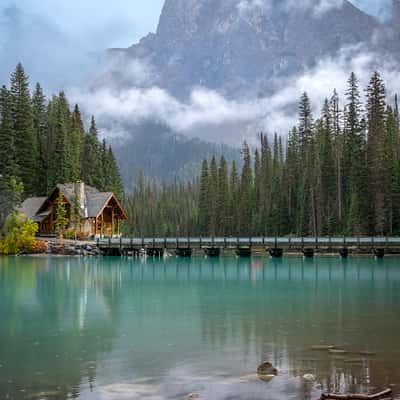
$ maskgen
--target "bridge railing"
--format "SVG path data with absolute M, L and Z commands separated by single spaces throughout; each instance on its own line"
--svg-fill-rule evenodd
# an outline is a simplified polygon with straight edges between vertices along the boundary
M 174 245 L 179 246 L 189 246 L 193 245 L 202 246 L 218 245 L 227 247 L 232 246 L 255 246 L 259 245 L 272 246 L 280 246 L 284 245 L 289 246 L 310 246 L 314 245 L 321 246 L 336 246 L 341 245 L 356 246 L 365 246 L 400 245 L 400 237 L 303 237 L 251 237 L 220 237 L 216 238 L 208 237 L 194 237 L 186 238 L 183 237 L 179 238 L 103 238 L 97 239 L 97 245 L 106 245 L 141 246 L 145 247 L 152 246 L 157 246 L 161 247 Z

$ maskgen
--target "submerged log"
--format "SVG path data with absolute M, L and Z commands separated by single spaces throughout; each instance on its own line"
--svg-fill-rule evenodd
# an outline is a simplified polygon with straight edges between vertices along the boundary
M 372 395 L 356 394 L 345 395 L 331 394 L 322 394 L 320 400 L 379 400 L 391 397 L 392 393 L 392 389 L 388 389 L 381 392 Z

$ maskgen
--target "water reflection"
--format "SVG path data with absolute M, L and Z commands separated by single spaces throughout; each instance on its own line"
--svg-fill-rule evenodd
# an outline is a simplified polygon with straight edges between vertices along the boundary
M 398 258 L 388 258 L 379 263 L 371 258 L 352 258 L 345 261 L 333 258 L 271 260 L 258 257 L 250 259 L 223 258 L 219 259 L 175 259 L 157 260 L 53 258 L 0 258 L 0 397 L 13 399 L 42 398 L 121 399 L 149 398 L 154 399 L 184 398 L 188 393 L 199 392 L 209 399 L 317 398 L 321 391 L 338 391 L 365 392 L 400 384 L 399 355 L 400 268 Z M 270 360 L 279 370 L 279 376 L 268 384 L 258 381 L 253 375 L 257 366 L 263 360 Z M 311 350 L 312 345 L 332 344 L 349 352 L 342 354 Z M 316 381 L 308 384 L 301 377 L 306 373 L 315 374 Z

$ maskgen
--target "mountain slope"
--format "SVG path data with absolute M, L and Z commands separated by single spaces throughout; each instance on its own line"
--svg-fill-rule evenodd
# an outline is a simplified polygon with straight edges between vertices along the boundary
M 155 68 L 157 75 L 156 84 L 173 94 L 180 97 L 187 95 L 194 86 L 199 85 L 214 89 L 227 96 L 234 97 L 245 94 L 258 94 L 270 90 L 274 85 L 275 81 L 300 72 L 306 67 L 312 67 L 322 57 L 334 54 L 344 46 L 368 41 L 380 25 L 378 21 L 355 7 L 349 1 L 344 0 L 341 7 L 333 7 L 325 11 L 315 8 L 316 1 L 310 3 L 303 1 L 305 5 L 295 6 L 293 1 L 283 0 L 166 0 L 162 12 L 156 34 L 149 34 L 137 44 L 125 50 L 114 50 L 113 52 L 122 53 L 131 58 L 144 60 Z

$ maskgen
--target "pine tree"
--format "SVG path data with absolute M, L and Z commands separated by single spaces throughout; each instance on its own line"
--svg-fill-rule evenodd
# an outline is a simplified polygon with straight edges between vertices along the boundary
M 253 175 L 251 163 L 250 149 L 245 141 L 242 148 L 243 166 L 242 173 L 240 181 L 239 202 L 239 208 L 240 212 L 239 219 L 240 235 L 252 235 L 253 212 L 254 208 Z
M 287 197 L 288 219 L 288 232 L 296 232 L 297 199 L 297 187 L 299 176 L 300 171 L 299 150 L 299 145 L 297 128 L 295 126 L 289 133 L 287 149 L 286 163 L 287 177 Z
M 19 196 L 20 194 L 17 185 L 17 167 L 16 160 L 15 137 L 15 133 L 13 128 L 12 109 L 12 99 L 10 93 L 4 85 L 0 91 L 0 228 L 2 227 L 7 217 L 19 203 Z
M 299 152 L 299 162 L 302 167 L 302 172 L 299 176 L 298 183 L 297 197 L 296 201 L 297 205 L 297 217 L 296 226 L 297 234 L 304 236 L 309 234 L 314 224 L 310 214 L 310 204 L 313 204 L 313 194 L 312 179 L 314 170 L 313 165 L 313 149 L 314 145 L 313 140 L 313 119 L 310 101 L 307 93 L 304 93 L 301 98 L 299 108 L 299 125 L 298 130 Z
M 365 124 L 362 118 L 362 110 L 361 97 L 358 86 L 358 79 L 353 72 L 348 81 L 348 89 L 346 93 L 347 101 L 345 115 L 344 142 L 344 165 L 343 169 L 344 179 L 344 187 L 347 221 L 347 230 L 348 234 L 360 234 L 366 231 L 368 225 L 367 221 L 368 215 L 368 174 L 366 160 L 366 147 Z
M 230 195 L 229 190 L 229 186 L 228 169 L 226 160 L 224 156 L 221 156 L 219 164 L 218 175 L 218 188 L 217 211 L 217 232 L 219 236 L 224 236 L 229 234 L 229 201 Z
M 15 134 L 15 143 L 17 151 L 17 162 L 19 174 L 24 186 L 25 196 L 36 194 L 37 190 L 38 161 L 36 136 L 34 130 L 33 117 L 29 87 L 29 81 L 21 64 L 18 64 L 14 72 L 11 77 L 11 91 L 13 106 L 13 126 Z
M 370 199 L 371 209 L 370 214 L 371 218 L 370 223 L 371 231 L 377 234 L 385 234 L 387 230 L 385 211 L 385 202 L 386 195 L 384 185 L 387 178 L 387 173 L 384 162 L 385 156 L 385 121 L 386 99 L 386 92 L 384 84 L 379 73 L 375 72 L 370 81 L 367 91 L 368 143 L 367 150 L 370 190 Z
M 239 179 L 238 172 L 235 160 L 233 160 L 232 163 L 230 178 L 229 189 L 230 194 L 229 205 L 229 231 L 231 235 L 236 236 L 239 234 Z
M 101 155 L 100 144 L 98 140 L 98 133 L 96 123 L 94 117 L 92 117 L 91 122 L 89 133 L 84 136 L 83 145 L 82 157 L 81 164 L 81 180 L 92 186 L 98 188 L 102 188 L 104 185 L 104 181 L 102 163 Z
M 203 160 L 200 182 L 199 209 L 198 214 L 198 219 L 199 233 L 202 235 L 207 235 L 208 231 L 209 221 L 209 173 L 208 164 L 207 160 Z
M 210 169 L 208 197 L 209 197 L 208 202 L 208 207 L 209 211 L 208 214 L 209 218 L 208 225 L 208 234 L 215 238 L 217 231 L 217 226 L 218 214 L 217 216 L 218 208 L 218 169 L 217 164 L 215 156 L 213 156 L 210 163 Z
M 105 139 L 102 146 L 103 170 L 103 186 L 102 190 L 112 192 L 117 196 L 117 198 L 121 199 L 123 195 L 123 186 L 119 171 L 118 165 L 113 152 L 111 146 L 107 146 Z
M 36 139 L 38 147 L 38 161 L 37 184 L 37 194 L 46 195 L 49 189 L 47 184 L 48 180 L 47 171 L 48 173 L 48 143 L 47 120 L 47 113 L 46 98 L 39 83 L 37 83 L 32 98 L 33 122 Z

